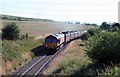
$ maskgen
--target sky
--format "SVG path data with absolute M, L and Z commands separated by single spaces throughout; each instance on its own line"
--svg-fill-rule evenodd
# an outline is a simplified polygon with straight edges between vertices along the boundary
M 77 21 L 82 22 L 95 23 L 100 24 L 104 21 L 109 22 L 118 22 L 118 4 L 119 0 L 0 0 L 0 13 L 3 14 L 19 16 L 35 18 L 51 19 L 57 21 Z

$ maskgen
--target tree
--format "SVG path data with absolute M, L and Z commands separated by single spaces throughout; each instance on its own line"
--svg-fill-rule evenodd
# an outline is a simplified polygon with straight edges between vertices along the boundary
M 87 31 L 85 34 L 84 32 L 81 36 L 81 39 L 84 40 L 89 40 L 87 39 L 91 36 Z
M 89 29 L 88 32 L 91 36 L 95 35 L 95 29 Z
M 80 22 L 76 22 L 75 24 L 80 24 Z
M 16 24 L 17 23 L 12 23 L 14 22 L 10 23 L 7 24 L 7 26 L 6 24 L 2 30 L 2 39 L 13 40 L 15 40 L 19 38 L 19 34 L 20 30 Z
M 98 26 L 98 25 L 94 23 L 92 24 L 90 25 L 92 26 Z
M 119 23 L 115 23 L 111 26 L 113 27 L 117 27 L 120 28 L 120 24 Z
M 103 22 L 100 27 L 102 29 L 108 30 L 112 27 L 108 24 L 106 23 L 108 22 Z
M 88 42 L 86 44 L 86 49 L 87 53 L 89 56 L 90 57 L 94 60 L 92 61 L 96 61 L 107 64 L 111 64 L 111 62 L 114 64 L 119 64 L 120 62 L 120 31 L 116 31 L 118 32 L 105 32 L 98 35 L 92 36 L 94 37 L 89 38 Z
M 19 21 L 21 21 L 21 18 L 16 19 Z
M 101 30 L 99 29 L 92 28 L 87 31 L 91 36 L 95 36 L 93 35 L 97 34 L 101 33 Z

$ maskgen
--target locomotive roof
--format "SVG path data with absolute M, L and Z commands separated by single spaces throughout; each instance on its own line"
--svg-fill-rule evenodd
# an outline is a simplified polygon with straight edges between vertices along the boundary
M 65 36 L 63 35 L 65 34 L 59 33 L 57 34 L 53 34 L 52 36 L 56 37 L 58 39 Z

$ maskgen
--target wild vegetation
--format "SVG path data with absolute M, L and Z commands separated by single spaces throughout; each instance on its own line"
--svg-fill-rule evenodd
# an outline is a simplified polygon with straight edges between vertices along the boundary
M 26 33 L 25 35 L 20 35 L 19 32 L 19 27 L 14 23 L 9 23 L 1 30 L 3 30 L 2 33 L 3 38 L 2 41 L 2 58 L 3 66 L 2 64 L 3 68 L 3 74 L 9 74 L 14 70 L 15 70 L 19 67 L 27 62 L 36 56 L 32 50 L 33 49 L 41 45 L 42 45 L 42 44 L 44 40 L 43 38 L 39 40 L 34 40 L 34 38 L 32 37 L 28 37 L 30 36 Z
M 29 39 L 15 40 L 17 41 L 13 40 L 3 40 L 2 43 L 2 54 L 3 68 L 3 73 L 6 74 L 10 74 L 11 71 L 15 70 L 22 65 L 29 61 L 36 56 L 32 51 L 32 49 L 33 49 L 41 45 L 42 45 L 44 39 L 41 39 L 36 41 L 32 38 L 27 38 Z
M 16 24 L 17 23 L 9 23 L 5 26 L 4 27 L 2 30 L 2 39 L 13 40 L 15 40 L 19 38 L 19 36 L 20 30 Z
M 93 26 L 89 27 L 87 26 L 77 25 L 71 24 L 71 25 L 63 23 L 57 22 L 45 22 L 44 20 L 42 21 L 37 21 L 33 19 L 34 20 L 30 19 L 30 20 L 23 17 L 23 18 L 21 17 L 5 15 L 1 15 L 2 21 L 0 26 L 2 29 L 1 35 L 3 36 L 2 42 L 2 46 L 3 50 L 2 48 L 3 63 L 4 67 L 3 68 L 3 74 L 8 74 L 12 71 L 20 66 L 34 57 L 33 52 L 31 52 L 31 48 L 32 49 L 35 47 L 39 46 L 43 43 L 43 39 L 41 39 L 37 41 L 36 41 L 32 38 L 30 37 L 37 36 L 45 36 L 52 33 L 56 33 L 66 30 L 77 30 L 79 26 L 80 29 L 85 29 L 85 30 L 92 27 Z M 26 58 L 25 55 L 28 55 Z M 54 27 L 54 31 L 53 29 Z M 14 22 L 16 23 L 13 23 Z
M 118 23 L 109 24 L 105 22 L 103 22 L 100 27 L 100 28 L 95 29 L 91 29 L 86 32 L 88 33 L 84 33 L 81 37 L 83 41 L 84 45 L 78 44 L 78 46 L 83 46 L 85 53 L 89 59 L 86 60 L 86 62 L 82 61 L 82 58 L 84 61 L 85 56 L 84 58 L 80 56 L 81 53 L 78 53 L 78 51 L 82 51 L 77 49 L 81 49 L 79 48 L 76 49 L 78 50 L 73 50 L 72 52 L 68 51 L 69 54 L 74 55 L 70 57 L 74 59 L 70 61 L 68 57 L 66 57 L 67 60 L 64 59 L 62 63 L 61 63 L 59 68 L 53 72 L 53 74 L 58 75 L 70 75 L 68 76 L 77 75 L 109 75 L 115 75 L 120 76 L 120 44 L 120 24 Z M 79 56 L 78 58 L 76 55 L 80 55 Z M 78 60 L 80 59 L 81 57 L 81 60 Z M 72 70 L 74 71 L 71 71 Z
M 87 49 L 86 51 L 88 52 L 89 58 L 90 56 L 93 60 L 94 58 L 94 62 L 96 59 L 97 61 L 102 63 L 109 64 L 112 62 L 113 64 L 117 64 L 120 63 L 120 58 L 119 60 L 120 56 L 120 48 L 119 50 L 120 46 L 120 31 L 118 31 L 113 33 L 109 32 L 103 32 L 90 38 L 89 39 L 86 44 L 87 45 Z
M 60 57 L 61 61 L 59 65 L 58 63 L 58 66 L 54 66 L 54 64 L 50 66 L 53 66 L 53 68 L 56 67 L 58 68 L 52 72 L 52 75 L 56 75 L 60 76 L 63 75 L 61 76 L 65 75 L 69 76 L 70 75 L 75 74 L 75 72 L 79 71 L 82 67 L 86 67 L 90 62 L 91 64 L 91 61 L 89 57 L 86 57 L 88 56 L 84 53 L 87 53 L 83 50 L 83 46 L 81 46 L 79 45 L 84 43 L 80 40 L 74 40 L 76 41 L 72 41 L 68 47 L 68 49 L 66 49 L 64 53 L 60 54 L 62 55 L 58 57 Z M 56 59 L 56 62 L 54 62 L 55 64 L 60 61 L 60 60 Z

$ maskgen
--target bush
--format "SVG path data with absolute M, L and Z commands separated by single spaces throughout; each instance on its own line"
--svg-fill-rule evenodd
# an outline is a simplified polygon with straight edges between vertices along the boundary
M 15 40 L 19 38 L 19 33 L 20 31 L 17 25 L 15 24 L 17 23 L 9 23 L 6 25 L 5 26 L 2 30 L 2 39 L 13 40 Z
M 88 40 L 88 39 L 91 35 L 87 32 L 85 33 L 83 33 L 83 35 L 81 37 L 82 40 Z
M 92 37 L 88 40 L 86 48 L 87 48 L 86 51 L 87 51 L 89 56 L 94 60 L 92 61 L 97 61 L 103 63 L 110 64 L 111 62 L 115 64 L 116 64 L 120 63 L 120 31 L 116 32 L 112 33 L 113 32 L 109 33 L 111 32 L 106 32 L 105 34 L 105 32 L 98 35 L 96 35 Z
M 93 35 L 98 34 L 102 31 L 99 29 L 89 29 L 88 32 L 91 36 L 95 36 Z
M 90 29 L 85 33 L 83 33 L 83 35 L 81 37 L 82 40 L 88 40 L 89 37 L 100 34 L 101 32 L 101 30 L 99 29 Z
M 22 34 L 21 39 L 25 39 L 25 37 L 27 36 L 23 35 Z
M 25 39 L 29 39 L 29 37 L 27 33 L 25 35 L 21 35 L 20 38 L 21 40 Z
M 108 30 L 111 28 L 111 25 L 106 22 L 103 22 L 100 27 L 101 29 Z
M 91 36 L 95 35 L 95 29 L 89 29 L 88 32 Z

